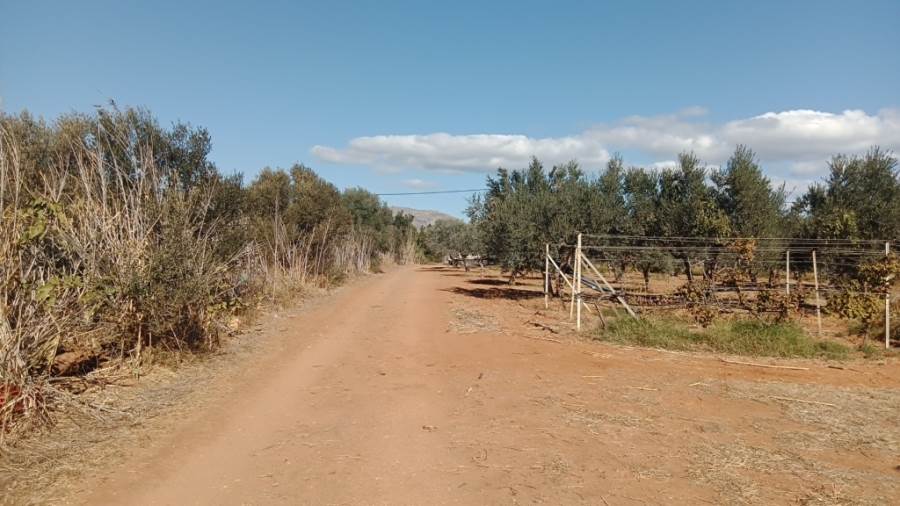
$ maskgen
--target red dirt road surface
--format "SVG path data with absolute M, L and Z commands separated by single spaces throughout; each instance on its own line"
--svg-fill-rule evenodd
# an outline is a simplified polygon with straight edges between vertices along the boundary
M 286 321 L 278 340 L 254 366 L 226 379 L 237 386 L 172 423 L 167 434 L 132 452 L 124 463 L 86 480 L 69 501 L 76 504 L 203 505 L 276 504 L 585 504 L 603 505 L 672 504 L 900 504 L 900 377 L 897 362 L 852 362 L 835 369 L 820 361 L 780 362 L 809 367 L 806 371 L 757 368 L 724 363 L 716 357 L 613 346 L 575 337 L 558 304 L 545 312 L 537 281 L 510 287 L 488 272 L 417 266 L 406 267 L 359 281 Z

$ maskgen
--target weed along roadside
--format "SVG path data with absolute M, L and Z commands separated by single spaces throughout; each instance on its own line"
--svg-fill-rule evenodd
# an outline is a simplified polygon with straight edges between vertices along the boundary
M 835 342 L 817 340 L 808 336 L 801 327 L 791 323 L 770 323 L 754 321 L 734 321 L 718 323 L 706 328 L 691 328 L 690 324 L 680 320 L 656 318 L 646 319 L 617 319 L 606 326 L 597 330 L 597 338 L 605 341 L 672 350 L 717 352 L 735 355 L 792 358 L 847 359 L 852 351 L 847 345 Z

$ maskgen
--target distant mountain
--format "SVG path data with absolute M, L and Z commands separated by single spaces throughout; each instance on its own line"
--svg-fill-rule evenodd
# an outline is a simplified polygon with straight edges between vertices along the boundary
M 436 211 L 430 210 L 424 210 L 402 207 L 392 207 L 389 208 L 395 213 L 401 212 L 414 216 L 413 225 L 417 228 L 421 228 L 431 224 L 438 220 L 455 220 L 460 221 L 459 219 L 450 215 Z

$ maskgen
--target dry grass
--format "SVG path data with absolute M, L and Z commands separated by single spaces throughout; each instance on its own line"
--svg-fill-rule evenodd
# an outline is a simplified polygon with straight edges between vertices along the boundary
M 53 383 L 50 378 L 94 369 L 113 358 L 140 363 L 143 348 L 155 345 L 173 348 L 210 349 L 217 343 L 223 313 L 227 311 L 237 289 L 235 269 L 241 265 L 240 256 L 225 259 L 214 254 L 216 243 L 215 225 L 206 221 L 209 193 L 173 190 L 156 166 L 150 146 L 129 144 L 130 128 L 121 125 L 108 136 L 109 144 L 90 149 L 82 140 L 73 140 L 65 150 L 69 159 L 40 168 L 40 180 L 33 181 L 35 174 L 25 172 L 19 153 L 28 147 L 6 130 L 0 131 L 0 291 L 0 421 L 4 427 L 0 435 L 49 420 L 47 409 L 66 402 L 65 382 Z M 103 149 L 132 149 L 132 165 L 126 167 L 110 162 Z
M 794 487 L 797 483 L 810 484 L 829 484 L 840 490 L 848 491 L 852 488 L 857 488 L 860 478 L 859 473 L 828 466 L 820 462 L 810 460 L 788 450 L 751 445 L 738 441 L 725 444 L 702 444 L 695 447 L 691 457 L 692 464 L 689 474 L 694 480 L 711 485 L 728 504 L 742 504 L 765 503 L 776 497 L 786 499 L 798 492 Z M 873 504 L 877 502 L 859 501 L 833 497 L 836 501 L 825 504 Z
M 485 332 L 496 332 L 501 330 L 496 318 L 476 310 L 460 307 L 451 309 L 453 317 L 449 324 L 449 331 L 460 334 L 465 334 Z
M 99 112 L 97 119 L 71 119 L 45 130 L 52 155 L 35 158 L 38 142 L 20 131 L 15 122 L 0 115 L 0 442 L 54 422 L 53 410 L 82 410 L 85 403 L 72 395 L 90 384 L 109 380 L 102 373 L 84 375 L 95 370 L 111 374 L 139 371 L 150 358 L 170 353 L 209 353 L 220 346 L 220 337 L 234 330 L 231 324 L 256 310 L 263 303 L 280 305 L 309 290 L 333 284 L 349 274 L 369 271 L 376 250 L 371 236 L 357 231 L 341 232 L 343 240 L 335 241 L 335 226 L 328 217 L 308 232 L 290 234 L 277 211 L 263 239 L 240 231 L 249 226 L 224 179 L 200 163 L 192 168 L 201 172 L 192 184 L 182 184 L 180 169 L 160 161 L 159 147 L 145 137 L 146 117 L 114 110 Z
M 781 438 L 797 440 L 797 447 L 807 447 L 813 442 L 815 448 L 834 450 L 874 451 L 889 454 L 900 454 L 900 391 L 873 388 L 861 389 L 838 388 L 820 385 L 805 385 L 789 383 L 766 383 L 728 382 L 727 394 L 733 398 L 750 399 L 780 405 L 788 418 L 808 426 L 810 430 L 777 434 Z
M 724 383 L 711 382 L 703 388 L 707 393 L 722 392 L 729 398 L 778 405 L 789 422 L 761 418 L 751 425 L 754 443 L 748 443 L 743 431 L 731 430 L 728 442 L 703 440 L 689 451 L 692 479 L 714 486 L 724 499 L 734 504 L 767 503 L 775 498 L 788 499 L 803 504 L 887 504 L 900 493 L 900 484 L 892 468 L 852 465 L 841 456 L 859 455 L 864 461 L 876 456 L 881 461 L 890 461 L 900 450 L 900 418 L 900 392 L 884 389 L 855 389 L 788 383 L 763 383 L 731 381 Z M 790 429 L 791 423 L 800 427 Z
M 668 399 L 666 385 L 652 384 L 661 395 L 615 383 L 604 385 L 607 401 L 616 402 L 614 410 L 599 410 L 588 402 L 573 402 L 549 396 L 533 400 L 543 406 L 556 405 L 566 425 L 580 427 L 603 443 L 634 453 L 623 454 L 624 464 L 636 478 L 658 481 L 686 478 L 701 486 L 716 490 L 720 504 L 760 504 L 783 503 L 842 505 L 890 504 L 900 493 L 900 476 L 895 468 L 900 447 L 900 391 L 883 388 L 850 388 L 811 384 L 708 379 L 690 386 L 689 390 L 702 396 L 705 402 L 722 406 L 725 412 L 705 411 L 701 418 L 686 412 L 680 403 L 684 398 Z M 661 451 L 659 462 L 649 454 Z M 652 397 L 654 402 L 642 402 L 641 397 Z
M 77 395 L 71 394 L 66 408 L 51 411 L 55 419 L 52 429 L 46 427 L 5 443 L 0 450 L 0 504 L 22 504 L 25 499 L 32 504 L 53 504 L 83 485 L 84 477 L 100 467 L 112 469 L 149 440 L 165 437 L 173 420 L 184 420 L 196 412 L 211 396 L 210 392 L 234 387 L 221 379 L 233 375 L 236 368 L 251 367 L 265 341 L 258 339 L 259 330 L 252 330 L 239 339 L 229 340 L 218 354 L 202 358 L 190 355 L 173 354 L 165 366 L 162 360 L 139 380 L 132 372 L 121 369 L 99 372 L 80 380 L 87 388 Z

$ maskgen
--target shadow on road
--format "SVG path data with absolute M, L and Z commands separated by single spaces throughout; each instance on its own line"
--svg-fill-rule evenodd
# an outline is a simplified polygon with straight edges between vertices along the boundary
M 456 269 L 447 266 L 437 265 L 433 265 L 431 266 L 421 266 L 416 268 L 416 272 L 443 272 L 456 271 Z
M 543 297 L 542 292 L 532 290 L 517 288 L 474 288 L 452 287 L 444 290 L 453 293 L 483 299 L 498 299 L 519 300 Z
M 500 279 L 483 278 L 479 278 L 468 281 L 469 284 L 479 285 L 496 286 L 510 286 L 508 280 Z

